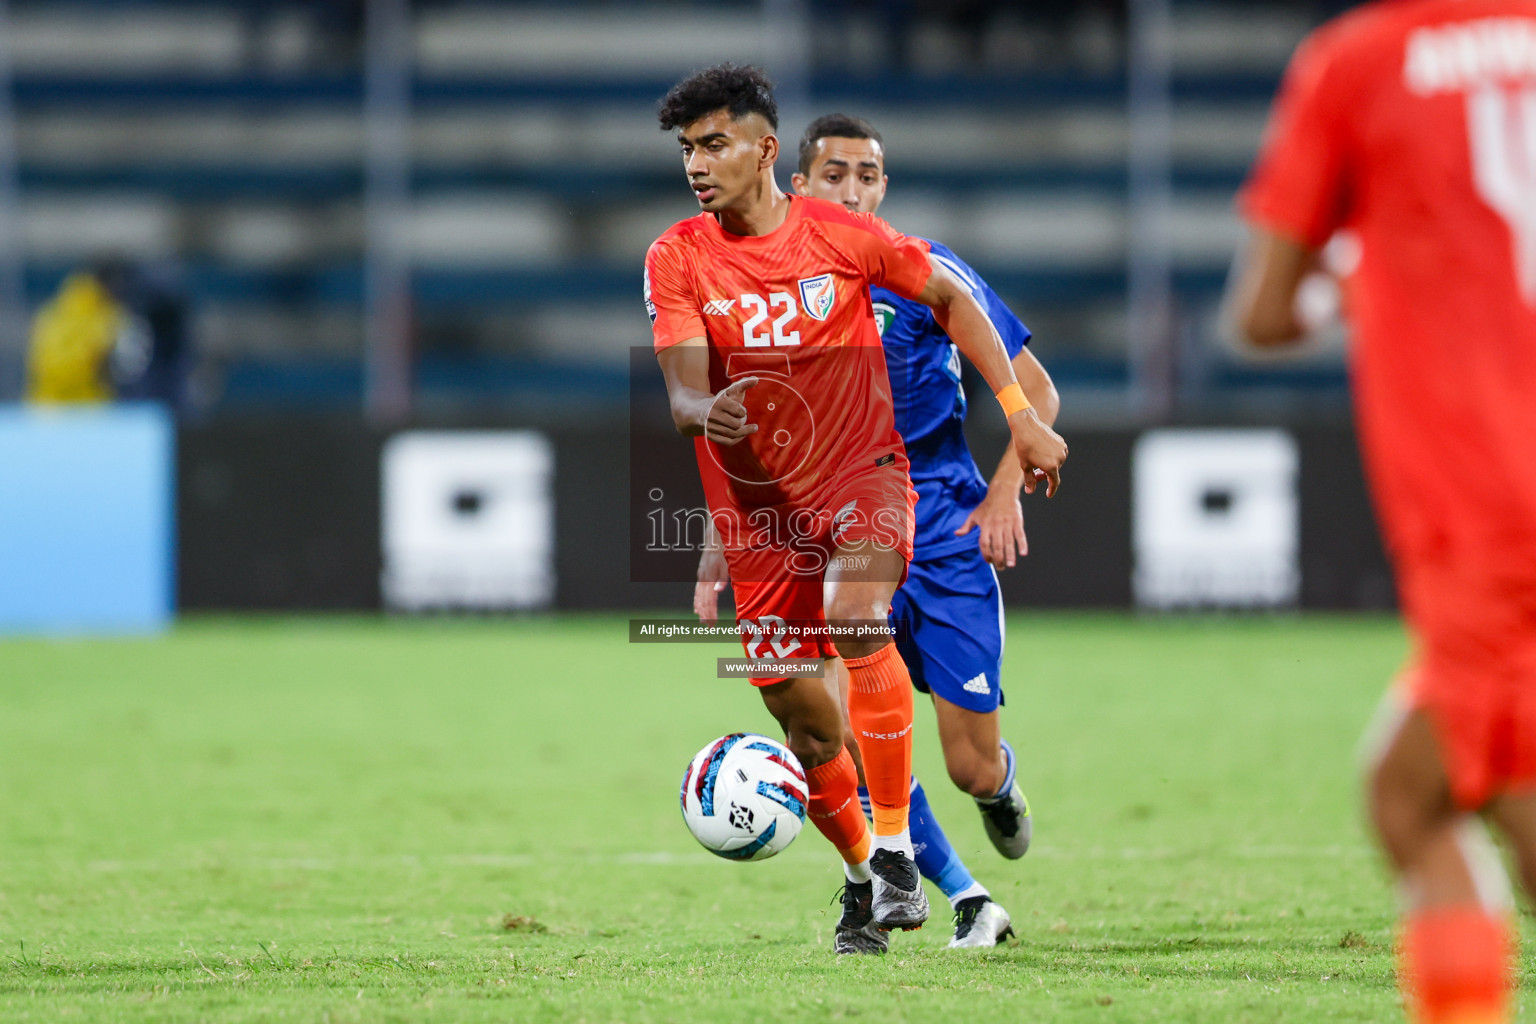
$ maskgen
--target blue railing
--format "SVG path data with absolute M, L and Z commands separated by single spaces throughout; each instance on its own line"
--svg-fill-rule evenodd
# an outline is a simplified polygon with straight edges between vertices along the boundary
M 50 105 L 147 106 L 243 105 L 266 111 L 279 104 L 361 104 L 363 79 L 355 74 L 268 75 L 239 73 L 228 75 L 65 76 L 61 75 L 22 75 L 15 81 L 15 99 L 22 110 Z M 818 102 L 853 101 L 913 107 L 952 105 L 1003 106 L 1083 102 L 1114 105 L 1124 102 L 1127 88 L 1123 74 L 1030 75 L 1013 77 L 975 77 L 888 75 L 864 78 L 839 74 L 812 76 L 810 94 Z M 597 101 L 651 105 L 674 83 L 670 78 L 611 80 L 588 77 L 525 77 L 444 76 L 418 78 L 414 91 L 414 102 L 424 107 L 535 102 L 585 104 Z M 1272 96 L 1279 79 L 1275 73 L 1201 73 L 1176 76 L 1173 87 L 1175 100 L 1219 103 L 1264 102 Z

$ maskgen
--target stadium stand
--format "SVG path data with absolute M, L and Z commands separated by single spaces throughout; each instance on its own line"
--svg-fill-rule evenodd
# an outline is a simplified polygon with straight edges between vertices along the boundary
M 361 402 L 362 86 L 347 5 L 22 0 L 11 5 L 29 297 L 39 303 L 71 268 L 105 253 L 179 262 L 196 305 L 195 334 L 216 381 L 209 399 L 224 411 L 265 404 L 342 408 Z M 421 402 L 493 407 L 541 401 L 554 413 L 623 394 L 627 348 L 650 343 L 638 298 L 643 249 L 667 224 L 694 211 L 669 142 L 654 127 L 655 98 L 703 56 L 774 63 L 776 27 L 756 4 L 417 3 L 412 245 Z M 1099 11 L 1058 24 L 1033 22 L 1005 3 L 975 38 L 939 19 L 915 18 L 903 47 L 911 67 L 895 68 L 885 25 L 862 7 L 809 25 L 813 52 L 800 100 L 787 93 L 785 135 L 792 139 L 808 115 L 839 108 L 871 118 L 888 138 L 893 194 L 882 213 L 903 230 L 940 237 L 980 269 L 1037 331 L 1039 350 L 1082 414 L 1112 416 L 1125 378 L 1126 114 L 1117 26 Z M 1264 110 L 1286 56 L 1317 14 L 1310 5 L 1182 3 L 1175 8 L 1175 268 L 1185 334 L 1186 411 L 1241 409 L 1278 382 L 1305 387 L 1275 401 L 1336 401 L 1342 376 L 1336 352 L 1282 375 L 1256 375 L 1214 341 L 1213 308 L 1239 234 L 1230 197 L 1258 142 Z

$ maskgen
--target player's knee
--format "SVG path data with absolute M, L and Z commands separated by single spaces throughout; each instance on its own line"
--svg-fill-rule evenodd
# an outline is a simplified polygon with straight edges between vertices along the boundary
M 836 643 L 839 653 L 844 659 L 855 660 L 866 658 L 876 653 L 883 647 L 887 645 L 888 641 L 881 639 L 870 641 L 857 641 L 841 639 Z
M 824 605 L 827 619 L 844 621 L 885 621 L 889 608 L 889 596 L 879 600 L 857 591 L 869 589 L 840 586 L 833 588 Z
M 1000 784 L 992 781 L 982 781 L 980 774 L 974 772 L 960 773 L 951 770 L 950 775 L 951 779 L 957 788 L 974 798 L 984 800 L 995 795 Z
M 990 759 L 979 756 L 973 751 L 968 750 L 963 753 L 951 755 L 946 751 L 946 767 L 952 783 L 960 790 L 977 799 L 984 799 L 994 796 L 1002 785 L 1004 771 L 994 758 Z
M 1433 812 L 1390 762 L 1384 761 L 1370 767 L 1366 782 L 1367 810 L 1369 818 L 1385 852 L 1398 870 L 1405 870 L 1415 861 L 1427 843 L 1435 825 Z
M 790 733 L 786 738 L 786 744 L 807 771 L 832 761 L 843 747 L 843 740 L 841 736 L 823 737 L 802 730 Z
M 1405 809 L 1402 794 L 1394 787 L 1390 772 L 1384 771 L 1382 764 L 1375 764 L 1367 771 L 1365 782 L 1366 807 L 1368 818 L 1390 854 L 1394 845 L 1394 840 L 1404 831 Z

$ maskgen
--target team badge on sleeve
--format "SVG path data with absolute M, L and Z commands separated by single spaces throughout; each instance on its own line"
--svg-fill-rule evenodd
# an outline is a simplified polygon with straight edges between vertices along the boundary
M 802 279 L 798 282 L 801 299 L 801 307 L 806 314 L 817 321 L 825 321 L 832 309 L 836 298 L 835 285 L 832 275 L 828 273 L 811 278 Z
M 645 268 L 643 273 L 644 291 L 643 289 L 645 307 L 650 321 L 654 326 L 657 318 L 657 311 L 652 296 L 652 292 L 648 268 Z

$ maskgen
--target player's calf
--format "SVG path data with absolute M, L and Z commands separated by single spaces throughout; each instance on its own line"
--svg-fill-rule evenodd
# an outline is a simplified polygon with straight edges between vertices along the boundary
M 849 716 L 861 751 L 874 824 L 873 850 L 869 865 L 874 877 L 872 908 L 876 925 L 885 930 L 919 928 L 928 916 L 928 902 L 917 870 L 909 828 L 913 699 L 909 676 L 893 645 L 887 644 L 866 658 L 844 659 L 850 675 Z
M 908 674 L 893 645 L 886 645 L 867 658 L 844 659 L 850 675 L 849 716 L 861 754 L 874 823 L 876 849 L 888 848 L 910 860 L 914 857 L 908 830 L 911 772 L 911 737 L 914 703 Z
M 996 670 L 972 660 L 955 665 L 960 672 L 973 672 L 974 676 L 927 678 L 924 683 L 931 689 L 947 773 L 956 787 L 976 799 L 990 799 L 1004 789 L 1009 769 L 1007 756 L 1002 748 L 998 707 L 1000 697 L 994 679 Z
M 1372 822 L 1410 901 L 1400 949 L 1400 972 L 1411 1006 L 1411 1018 L 1420 1024 L 1502 1024 L 1509 1019 L 1511 939 L 1504 910 L 1487 906 L 1479 879 L 1480 867 L 1467 842 L 1468 815 L 1456 803 L 1444 754 L 1428 717 L 1420 710 L 1394 715 L 1370 769 L 1368 789 Z
M 845 725 L 840 696 L 825 678 L 804 677 L 786 679 L 781 682 L 757 687 L 765 705 L 784 731 L 785 743 L 807 771 L 836 759 L 842 747 Z
M 849 882 L 869 881 L 868 861 L 871 842 L 857 796 L 858 779 L 856 765 L 843 747 L 844 721 L 840 696 L 835 685 L 825 678 L 802 677 L 758 688 L 767 707 L 785 730 L 787 744 L 806 770 L 808 790 L 807 816 L 841 854 Z
M 979 752 L 967 746 L 946 747 L 944 751 L 947 772 L 951 781 L 959 790 L 976 799 L 988 799 L 994 797 L 1003 786 L 1007 773 L 1005 756 L 997 743 L 989 752 Z

